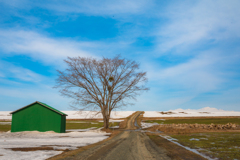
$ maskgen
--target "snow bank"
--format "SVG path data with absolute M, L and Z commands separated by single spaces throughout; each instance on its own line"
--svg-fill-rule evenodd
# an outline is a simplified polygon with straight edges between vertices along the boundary
M 111 114 L 111 118 L 117 119 L 120 118 L 125 118 L 129 116 L 135 112 L 137 111 L 113 111 Z
M 101 113 L 98 114 L 98 112 L 88 111 L 80 111 L 82 112 L 74 111 L 61 111 L 67 114 L 67 119 L 99 119 L 103 118 Z M 117 119 L 118 118 L 125 118 L 129 116 L 130 115 L 136 111 L 113 111 L 111 114 L 111 118 Z
M 200 117 L 217 116 L 240 116 L 240 112 L 234 111 L 227 111 L 219 109 L 207 107 L 196 110 L 190 109 L 179 109 L 166 111 L 162 112 L 158 111 L 145 111 L 144 116 L 145 117 Z
M 68 149 L 70 150 L 77 149 L 77 147 L 85 146 L 91 144 L 96 143 L 105 139 L 108 138 L 109 133 L 101 132 L 103 131 L 96 131 L 78 132 L 60 133 L 56 133 L 52 131 L 48 132 L 41 132 L 35 131 L 8 133 L 6 132 L 0 133 L 0 154 L 3 155 L 0 159 L 7 160 L 11 159 L 26 160 L 31 160 L 33 159 L 42 160 L 56 155 L 62 153 L 62 151 L 50 150 L 43 150 L 23 152 L 24 151 L 13 151 L 7 148 L 21 148 L 38 147 L 47 146 L 52 147 L 55 149 Z
M 190 109 L 178 109 L 174 110 L 164 111 L 165 114 L 159 113 L 162 111 L 145 111 L 144 117 L 195 117 L 217 116 L 240 116 L 240 112 L 234 111 L 227 111 L 219 109 L 207 107 L 204 108 L 196 110 Z M 103 118 L 101 114 L 97 114 L 97 112 L 89 111 L 84 111 L 80 112 L 76 111 L 61 111 L 64 113 L 68 114 L 67 119 L 99 119 Z M 113 111 L 111 115 L 111 119 L 116 119 L 125 118 L 129 116 L 135 112 L 136 111 Z M 0 111 L 0 119 L 11 120 L 11 116 L 9 113 L 12 111 Z M 115 120 L 111 121 L 112 122 Z
M 10 119 L 12 119 L 12 115 L 10 113 L 13 111 L 0 111 L 0 119 L 12 120 Z
M 103 118 L 101 114 L 102 113 L 96 114 L 99 112 L 87 111 L 80 111 L 82 112 L 74 111 L 62 111 L 62 112 L 67 114 L 68 116 L 65 118 L 70 119 L 99 119 Z M 115 119 L 124 118 L 128 117 L 130 115 L 136 111 L 113 111 L 111 114 L 111 118 Z M 12 118 L 11 114 L 10 116 L 10 112 L 12 112 L 13 111 L 0 111 L 0 120 L 11 120 Z

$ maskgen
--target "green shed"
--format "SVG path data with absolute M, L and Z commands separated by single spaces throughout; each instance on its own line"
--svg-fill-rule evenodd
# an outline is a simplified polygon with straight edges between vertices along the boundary
M 15 111 L 11 112 L 12 116 L 12 121 L 11 132 L 30 131 L 38 131 L 43 132 L 48 131 L 52 131 L 60 133 L 65 133 L 66 125 L 66 116 L 68 115 L 58 110 L 53 108 L 46 104 L 38 101 L 35 102 L 19 109 Z

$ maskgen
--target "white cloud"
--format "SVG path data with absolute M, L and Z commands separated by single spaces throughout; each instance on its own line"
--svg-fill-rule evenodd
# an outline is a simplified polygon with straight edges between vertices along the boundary
M 137 13 L 141 12 L 148 6 L 152 4 L 152 1 L 143 0 L 139 0 L 127 1 L 129 0 L 115 1 L 106 0 L 102 1 L 86 0 L 81 1 L 71 0 L 67 2 L 69 3 L 62 3 L 62 1 L 59 2 L 61 3 L 51 2 L 43 5 L 43 6 L 48 8 L 49 9 L 59 11 L 61 12 L 82 13 L 93 15 L 109 15 L 113 16 L 117 14 L 132 13 Z
M 20 2 L 15 0 L 11 0 L 7 1 L 3 1 L 2 3 L 13 8 L 26 9 L 31 9 L 35 7 L 45 8 L 50 10 L 51 12 L 54 11 L 60 13 L 58 14 L 67 13 L 81 13 L 89 15 L 102 16 L 117 16 L 120 14 L 136 14 L 145 12 L 147 7 L 148 8 L 154 5 L 152 0 L 130 0 L 132 1 L 126 0 L 116 1 L 106 0 L 102 1 L 88 0 L 80 0 L 82 1 L 74 0 L 63 1 L 61 0 L 57 1 L 53 1 L 37 2 L 33 2 L 28 0 L 24 0 Z
M 60 62 L 68 56 L 72 57 L 75 56 L 94 56 L 94 55 L 84 50 L 87 48 L 96 47 L 96 44 L 88 42 L 78 42 L 73 40 L 65 39 L 56 39 L 42 35 L 38 33 L 30 31 L 16 30 L 17 31 L 9 30 L 0 30 L 0 48 L 9 54 L 20 54 L 29 56 L 37 60 L 40 60 L 45 63 L 59 65 L 59 61 Z
M 182 90 L 182 89 L 190 91 L 193 93 L 197 94 L 199 93 L 211 91 L 217 89 L 219 86 L 224 80 L 219 74 L 219 70 L 214 67 L 217 65 L 222 66 L 221 61 L 223 60 L 219 57 L 216 58 L 217 55 L 210 55 L 202 54 L 184 63 L 178 64 L 171 67 L 165 68 L 159 68 L 152 69 L 155 67 L 151 67 L 151 71 L 150 69 L 149 72 L 150 79 L 152 79 L 159 82 L 159 84 L 168 85 L 169 89 Z
M 35 101 L 40 101 L 45 102 L 49 104 L 53 104 L 54 106 L 58 106 L 58 108 L 65 109 L 69 108 L 68 103 L 70 99 L 65 99 L 59 94 L 57 89 L 53 89 L 55 79 L 52 77 L 47 77 L 34 72 L 28 69 L 21 67 L 15 65 L 4 61 L 0 61 L 0 73 L 3 77 L 0 77 L 0 98 L 2 110 L 15 110 L 21 106 L 26 105 L 26 102 L 31 103 Z M 61 99 L 61 101 L 58 100 Z
M 158 33 L 160 37 L 159 40 L 159 50 L 164 52 L 172 49 L 177 48 L 176 53 L 183 49 L 190 48 L 197 44 L 200 44 L 209 40 L 217 42 L 224 39 L 240 37 L 240 31 L 239 33 L 240 23 L 240 11 L 238 6 L 240 6 L 240 1 L 235 0 L 229 1 L 214 1 L 204 0 L 202 1 L 188 1 L 185 3 L 181 1 L 174 4 L 169 7 L 166 12 L 163 16 L 169 18 L 169 22 L 165 25 L 160 27 L 160 29 Z

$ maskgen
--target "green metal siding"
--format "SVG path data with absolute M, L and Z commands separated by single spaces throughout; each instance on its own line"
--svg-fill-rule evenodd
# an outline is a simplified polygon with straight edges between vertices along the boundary
M 61 123 L 61 133 L 65 133 L 66 127 L 66 116 L 63 116 L 62 114 Z
M 11 130 L 12 132 L 27 131 L 32 131 L 36 130 L 41 132 L 50 131 L 54 131 L 60 133 L 64 133 L 65 131 L 66 116 L 63 116 L 41 105 L 37 103 L 35 103 L 30 106 L 23 109 L 17 112 L 13 113 L 12 118 L 12 123 Z

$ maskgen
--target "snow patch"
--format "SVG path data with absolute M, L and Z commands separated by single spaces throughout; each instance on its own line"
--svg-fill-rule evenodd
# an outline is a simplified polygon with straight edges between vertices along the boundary
M 0 122 L 0 125 L 11 125 L 11 122 Z
M 99 130 L 91 130 L 84 132 L 75 132 L 77 131 L 66 133 L 56 133 L 52 131 L 44 132 L 32 131 L 20 132 L 8 133 L 6 132 L 0 133 L 0 151 L 1 155 L 1 159 L 5 160 L 14 159 L 26 160 L 30 160 L 34 159 L 43 160 L 56 155 L 62 153 L 62 151 L 51 150 L 31 151 L 26 152 L 18 151 L 13 151 L 8 148 L 24 148 L 35 147 L 50 146 L 56 149 L 68 149 L 70 150 L 77 149 L 77 147 L 85 146 L 91 144 L 96 143 L 105 139 L 108 138 L 109 133 L 104 132 Z
M 160 125 L 157 123 L 149 123 L 141 122 L 142 129 L 148 128 L 151 127 L 155 125 Z

